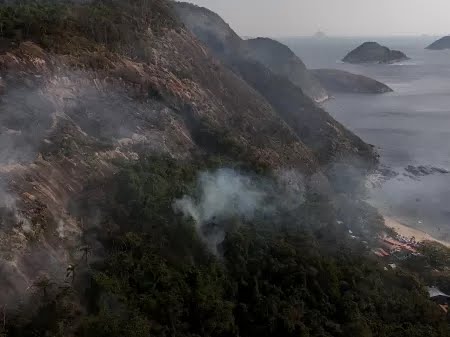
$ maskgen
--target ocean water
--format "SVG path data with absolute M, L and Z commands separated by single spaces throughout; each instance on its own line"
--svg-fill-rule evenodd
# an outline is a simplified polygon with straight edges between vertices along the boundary
M 373 38 L 337 38 L 316 39 L 308 38 L 292 38 L 283 40 L 305 63 L 310 68 L 336 68 L 371 77 L 389 85 L 395 92 L 381 95 L 337 94 L 335 98 L 325 103 L 324 108 L 333 116 L 367 142 L 376 146 L 381 156 L 381 163 L 397 172 L 398 176 L 383 183 L 381 187 L 372 189 L 370 201 L 387 215 L 393 216 L 411 226 L 428 232 L 442 239 L 450 240 L 450 174 L 435 174 L 419 178 L 409 176 L 405 170 L 408 165 L 420 165 L 431 166 L 450 170 L 450 51 L 431 51 L 423 49 L 436 37 Z M 346 53 L 365 41 L 379 42 L 391 48 L 405 52 L 412 59 L 402 63 L 390 65 L 350 65 L 340 62 Z

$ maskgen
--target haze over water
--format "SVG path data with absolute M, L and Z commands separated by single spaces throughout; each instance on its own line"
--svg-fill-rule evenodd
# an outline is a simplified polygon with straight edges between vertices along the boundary
M 383 210 L 386 215 L 394 216 L 407 224 L 426 231 L 442 239 L 450 239 L 450 174 L 437 174 L 413 179 L 407 176 L 404 168 L 410 165 L 420 165 L 431 166 L 450 170 L 450 51 L 431 51 L 423 49 L 437 38 L 423 37 L 410 37 L 406 38 L 327 38 L 323 39 L 299 38 L 282 40 L 287 44 L 299 55 L 309 68 L 336 68 L 371 77 L 389 85 L 395 92 L 381 95 L 337 94 L 336 98 L 325 103 L 325 109 L 339 121 L 353 131 L 367 142 L 376 146 L 381 156 L 381 163 L 399 173 L 397 177 L 385 182 L 381 188 L 373 190 L 371 197 L 373 204 Z M 391 48 L 405 52 L 412 60 L 393 65 L 350 65 L 339 62 L 346 53 L 366 41 L 376 41 Z

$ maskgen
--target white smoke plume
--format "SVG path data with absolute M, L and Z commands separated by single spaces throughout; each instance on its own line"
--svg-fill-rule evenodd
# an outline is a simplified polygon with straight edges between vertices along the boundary
M 219 169 L 212 172 L 203 172 L 199 174 L 196 186 L 193 193 L 175 201 L 174 206 L 175 211 L 180 212 L 185 216 L 194 220 L 201 237 L 205 240 L 214 253 L 217 253 L 217 246 L 223 241 L 225 234 L 225 229 L 221 224 L 231 219 L 251 220 L 258 216 L 269 216 L 274 214 L 279 207 L 290 210 L 301 205 L 304 201 L 305 185 L 303 175 L 294 170 L 281 170 L 277 172 L 274 180 L 244 175 L 232 169 Z
M 204 172 L 199 175 L 196 191 L 198 197 L 186 196 L 175 202 L 175 209 L 180 211 L 185 215 L 193 218 L 197 224 L 203 224 L 216 218 L 224 220 L 238 216 L 250 219 L 254 216 L 255 212 L 263 207 L 263 202 L 266 196 L 266 192 L 260 189 L 252 179 L 239 174 L 233 170 L 227 169 L 220 169 L 214 172 Z

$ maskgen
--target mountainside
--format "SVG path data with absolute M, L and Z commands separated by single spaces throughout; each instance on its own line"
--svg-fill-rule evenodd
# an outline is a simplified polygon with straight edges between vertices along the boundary
M 361 45 L 355 49 L 350 52 L 344 57 L 343 62 L 350 63 L 393 63 L 402 61 L 410 59 L 404 54 L 400 51 L 390 49 L 375 42 L 366 42 Z
M 426 47 L 426 49 L 433 50 L 441 50 L 450 49 L 450 36 L 444 36 Z
M 259 170 L 294 168 L 325 183 L 319 164 L 326 164 L 335 159 L 346 159 L 354 155 L 372 164 L 374 160 L 373 149 L 348 131 L 312 102 L 291 82 L 275 75 L 259 63 L 238 57 L 231 63 L 234 73 L 212 57 L 204 46 L 180 25 L 165 1 L 140 2 L 98 1 L 67 6 L 56 4 L 28 2 L 0 6 L 0 15 L 6 23 L 2 32 L 2 47 L 0 55 L 1 135 L 0 157 L 1 192 L 4 198 L 1 208 L 6 220 L 0 234 L 2 267 L 9 271 L 0 277 L 5 297 L 29 286 L 39 271 L 51 265 L 56 271 L 69 265 L 71 251 L 76 250 L 83 225 L 76 211 L 71 210 L 70 205 L 91 182 L 117 173 L 117 161 L 132 162 L 150 154 L 158 154 L 186 160 L 206 155 L 224 156 L 246 163 Z M 229 43 L 235 39 L 232 34 L 223 38 Z M 43 256 L 34 261 L 37 252 Z
M 311 76 L 302 61 L 286 46 L 273 40 L 265 38 L 242 40 L 222 18 L 210 10 L 187 3 L 175 3 L 175 8 L 181 19 L 193 33 L 209 47 L 215 53 L 222 57 L 235 56 L 239 54 L 243 57 L 248 57 L 263 64 L 274 73 L 286 77 L 296 85 L 303 90 L 303 92 L 315 101 L 319 102 L 327 99 L 327 94 L 318 81 Z
M 361 172 L 354 161 L 361 160 L 366 168 L 377 164 L 372 149 L 330 117 L 288 79 L 274 73 L 259 62 L 224 48 L 218 61 L 209 48 L 185 28 L 167 0 L 13 1 L 0 1 L 0 308 L 2 337 L 199 337 L 351 336 L 420 337 L 448 337 L 450 327 L 442 308 L 430 300 L 425 285 L 432 284 L 449 293 L 449 251 L 438 245 L 424 244 L 417 247 L 421 254 L 378 259 L 372 250 L 380 244 L 380 234 L 393 235 L 375 209 L 360 199 L 357 187 L 364 191 L 366 171 Z M 209 35 L 209 43 L 225 46 L 238 40 L 230 33 L 217 36 L 226 26 Z M 203 18 L 214 32 L 217 17 Z
M 386 85 L 380 82 L 365 76 L 353 74 L 352 73 L 335 69 L 316 69 L 310 71 L 321 83 L 327 90 L 331 92 L 354 93 L 378 94 L 392 92 L 393 90 Z
M 226 64 L 265 98 L 305 144 L 312 149 L 322 165 L 329 164 L 334 161 L 356 159 L 361 163 L 370 166 L 377 161 L 373 148 L 365 143 L 355 135 L 346 129 L 304 94 L 301 88 L 297 86 L 286 77 L 275 73 L 263 64 L 248 56 L 249 52 L 244 41 L 237 42 L 237 35 L 232 32 L 224 33 L 222 29 L 231 29 L 214 13 L 205 8 L 185 3 L 175 3 L 175 8 L 181 19 L 190 30 L 204 43 Z M 235 37 L 231 40 L 227 38 L 228 44 L 223 43 L 222 35 Z M 208 22 L 214 22 L 217 26 L 205 25 L 205 17 L 211 18 Z M 270 47 L 264 54 L 265 63 L 268 63 Z M 284 52 L 292 56 L 291 51 L 287 48 L 279 48 Z M 216 35 L 217 30 L 222 33 Z M 285 54 L 282 58 L 287 59 Z M 222 48 L 217 48 L 218 44 Z
M 320 102 L 328 99 L 328 95 L 326 91 L 318 80 L 312 76 L 300 58 L 295 55 L 288 47 L 274 40 L 266 38 L 257 38 L 255 39 L 246 40 L 247 52 L 249 57 L 261 63 L 270 69 L 275 74 L 288 78 L 292 83 L 301 88 L 304 93 L 316 102 Z
M 9 217 L 0 234 L 2 267 L 12 273 L 2 273 L 0 279 L 5 297 L 16 289 L 25 289 L 39 271 L 50 265 L 57 269 L 68 265 L 70 248 L 75 249 L 82 226 L 76 214 L 69 211 L 69 204 L 89 182 L 112 175 L 118 170 L 114 161 L 132 161 L 149 154 L 164 154 L 183 160 L 204 154 L 225 155 L 261 168 L 293 167 L 308 175 L 318 171 L 318 160 L 265 100 L 246 83 L 211 57 L 205 47 L 188 32 L 183 29 L 171 15 L 165 1 L 152 1 L 149 8 L 122 2 L 113 2 L 106 11 L 102 1 L 67 7 L 53 5 L 34 5 L 30 11 L 26 4 L 1 8 L 1 17 L 26 15 L 26 10 L 34 14 L 23 27 L 18 23 L 9 30 L 4 29 L 0 59 L 1 93 L 1 192 L 5 195 L 1 209 Z M 135 16 L 133 20 L 121 15 L 124 40 L 116 32 L 115 15 L 122 10 Z M 152 30 L 138 30 L 133 26 L 148 25 Z M 39 252 L 43 255 L 36 261 L 32 252 Z M 38 28 L 43 23 L 51 28 L 43 31 Z
M 204 7 L 197 6 L 193 4 L 184 2 L 174 2 L 173 5 L 176 12 L 182 21 L 193 34 L 206 45 L 217 55 L 224 57 L 237 54 L 245 51 L 245 41 L 217 14 Z

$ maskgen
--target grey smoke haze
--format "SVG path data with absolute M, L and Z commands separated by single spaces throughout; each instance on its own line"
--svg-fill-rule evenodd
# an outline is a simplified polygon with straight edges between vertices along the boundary
M 14 304 L 34 291 L 33 285 L 42 275 L 61 285 L 67 280 L 66 269 L 69 264 L 78 264 L 78 273 L 86 266 L 80 262 L 82 253 L 77 247 L 87 241 L 94 252 L 99 243 L 90 238 L 80 237 L 80 231 L 75 220 L 57 208 L 50 210 L 51 218 L 42 223 L 30 220 L 34 199 L 42 186 L 51 193 L 51 183 L 60 184 L 61 175 L 55 167 L 55 175 L 47 170 L 45 180 L 35 176 L 31 170 L 27 179 L 32 180 L 37 192 L 30 188 L 27 192 L 32 199 L 24 201 L 24 196 L 17 191 L 13 183 L 16 172 L 20 176 L 21 169 L 25 170 L 42 154 L 41 160 L 56 154 L 66 143 L 61 142 L 61 137 L 66 135 L 65 126 L 72 125 L 75 137 L 86 139 L 91 135 L 100 139 L 111 147 L 126 137 L 132 138 L 136 126 L 144 124 L 141 119 L 128 117 L 126 113 L 138 115 L 143 107 L 118 93 L 109 97 L 91 83 L 88 73 L 68 71 L 47 81 L 37 77 L 21 86 L 0 79 L 0 216 L 0 303 L 9 303 Z M 52 239 L 61 239 L 56 243 L 47 241 L 43 233 L 54 229 Z M 94 226 L 98 224 L 98 216 L 92 215 L 89 219 L 89 225 Z M 146 108 L 152 111 L 156 105 L 146 104 Z
M 188 1 L 208 8 L 218 13 L 240 34 L 246 36 L 293 36 L 310 35 L 320 30 L 325 31 L 328 35 L 347 36 L 353 36 L 410 35 L 428 34 L 433 35 L 444 35 L 450 32 L 448 24 L 448 14 L 450 10 L 450 2 L 446 0 L 382 0 L 378 1 L 362 0 L 289 0 L 190 0 Z
M 384 175 L 370 177 L 368 185 L 378 187 L 370 191 L 371 202 L 383 213 L 398 219 L 407 224 L 446 240 L 450 239 L 450 215 L 448 202 L 450 195 L 450 175 L 437 173 L 420 177 L 413 177 L 404 169 L 410 165 L 450 169 L 450 134 L 449 130 L 450 120 L 450 60 L 447 52 L 433 52 L 423 49 L 434 40 L 431 38 L 404 37 L 377 39 L 380 43 L 403 51 L 412 59 L 408 62 L 392 65 L 363 66 L 337 63 L 347 52 L 364 41 L 363 38 L 341 38 L 317 40 L 305 39 L 286 39 L 287 44 L 311 67 L 320 68 L 335 68 L 371 77 L 389 85 L 395 92 L 383 95 L 339 95 L 324 104 L 326 111 L 368 143 L 375 145 L 381 156 L 381 163 L 392 171 L 388 175 L 394 175 L 386 181 Z M 346 174 L 340 174 L 338 181 L 346 185 Z
M 280 170 L 276 172 L 274 181 L 265 178 L 246 176 L 234 170 L 222 168 L 212 172 L 203 172 L 199 174 L 194 192 L 174 202 L 174 209 L 185 216 L 193 219 L 201 235 L 213 252 L 217 252 L 217 245 L 223 241 L 225 234 L 224 228 L 219 226 L 223 222 L 237 218 L 243 220 L 250 220 L 259 215 L 270 216 L 274 214 L 276 210 L 282 207 L 287 210 L 293 210 L 304 202 L 305 184 L 303 175 L 294 170 Z
M 0 118 L 0 165 L 6 165 L 33 161 L 36 157 L 39 145 L 46 135 L 46 130 L 50 128 L 52 121 L 52 114 L 55 110 L 54 106 L 43 94 L 42 90 L 21 88 L 9 91 L 1 96 L 0 103 L 2 110 Z

